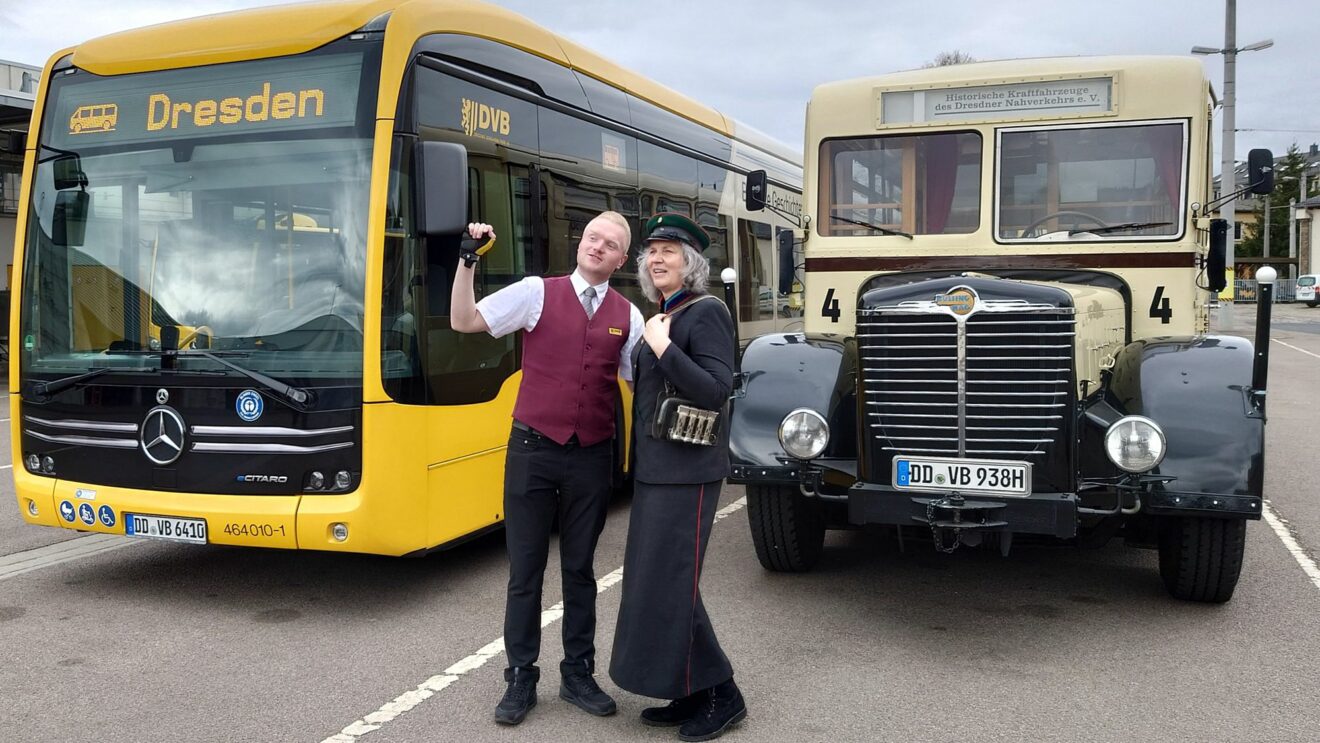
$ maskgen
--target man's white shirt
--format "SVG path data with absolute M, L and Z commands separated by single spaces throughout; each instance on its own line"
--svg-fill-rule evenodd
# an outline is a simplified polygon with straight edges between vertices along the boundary
M 539 322 L 544 307 L 545 289 L 544 280 L 540 277 L 526 277 L 517 283 L 506 287 L 479 301 L 475 307 L 486 323 L 492 336 L 498 338 L 518 330 L 532 331 Z M 629 336 L 621 351 L 619 366 L 619 376 L 628 382 L 634 381 L 631 356 L 636 343 L 642 338 L 644 323 L 640 310 L 632 303 L 628 301 L 630 316 Z M 570 278 L 574 292 L 580 303 L 582 293 L 589 285 L 576 269 Z M 610 288 L 607 281 L 594 286 L 596 295 L 592 311 L 598 310 Z

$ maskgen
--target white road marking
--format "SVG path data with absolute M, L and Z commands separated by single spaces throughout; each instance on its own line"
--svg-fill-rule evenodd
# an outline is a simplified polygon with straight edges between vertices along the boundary
M 1320 566 L 1300 545 L 1288 521 L 1284 519 L 1277 513 L 1269 500 L 1264 500 L 1263 518 L 1271 527 L 1315 586 L 1320 590 Z
M 35 570 L 140 543 L 142 541 L 114 534 L 92 534 L 45 546 L 0 557 L 0 581 Z
M 341 732 L 325 739 L 321 743 L 355 743 L 361 738 L 420 705 L 428 699 L 452 685 L 463 676 L 481 667 L 504 651 L 504 637 L 499 637 L 436 675 L 431 677 L 372 712 L 344 727 Z M 597 580 L 598 593 L 602 593 L 620 582 L 623 577 L 623 567 L 621 566 Z M 562 618 L 564 605 L 560 602 L 542 612 L 540 625 L 543 629 Z M 745 496 L 718 511 L 714 520 L 719 521 L 747 505 Z
M 1314 357 L 1320 359 L 1320 355 L 1279 340 L 1271 338 L 1272 341 L 1286 347 Z
M 0 465 L 0 469 L 12 469 L 13 464 L 8 464 L 10 465 Z

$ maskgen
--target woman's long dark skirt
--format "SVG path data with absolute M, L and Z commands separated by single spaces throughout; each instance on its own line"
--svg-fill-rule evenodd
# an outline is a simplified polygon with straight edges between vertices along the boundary
M 634 488 L 625 557 L 621 602 L 610 665 L 610 676 L 620 688 L 643 696 L 675 700 L 732 678 L 733 670 L 716 637 L 698 590 L 701 569 L 717 507 L 721 481 L 689 485 L 659 485 L 637 482 Z

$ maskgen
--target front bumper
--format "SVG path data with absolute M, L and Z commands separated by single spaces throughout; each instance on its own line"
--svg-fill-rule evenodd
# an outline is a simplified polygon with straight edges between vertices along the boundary
M 1077 536 L 1078 509 L 1077 496 L 1070 493 L 1039 493 L 1024 497 L 1005 498 L 970 494 L 961 505 L 955 506 L 943 494 L 899 491 L 887 486 L 858 482 L 848 492 L 848 517 L 851 524 L 891 524 L 904 526 L 933 524 L 953 528 L 956 519 L 959 529 L 977 529 L 1046 535 L 1064 539 Z

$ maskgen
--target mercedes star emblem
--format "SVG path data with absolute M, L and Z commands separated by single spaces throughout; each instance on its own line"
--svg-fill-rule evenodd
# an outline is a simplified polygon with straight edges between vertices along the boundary
M 156 401 L 159 405 L 165 405 L 169 399 L 169 394 L 167 390 L 163 388 L 157 390 L 155 397 Z
M 142 425 L 140 440 L 141 448 L 147 458 L 159 465 L 169 465 L 180 457 L 183 451 L 186 428 L 180 415 L 170 407 L 159 406 L 149 411 Z

